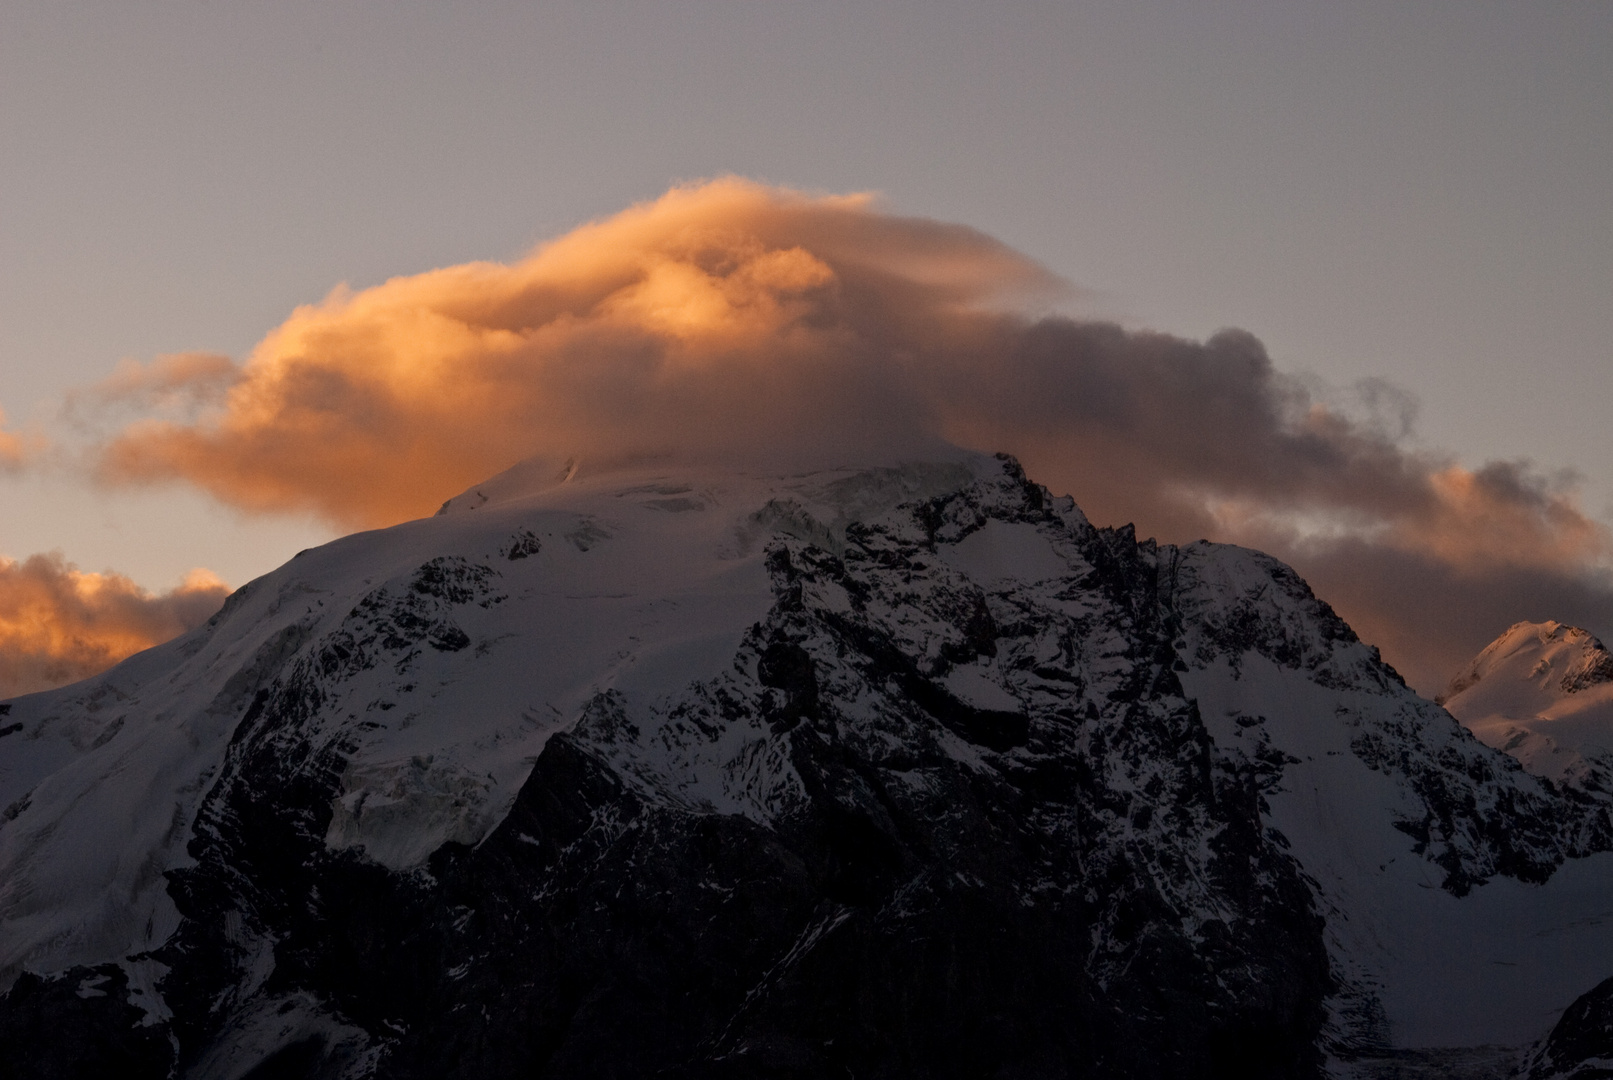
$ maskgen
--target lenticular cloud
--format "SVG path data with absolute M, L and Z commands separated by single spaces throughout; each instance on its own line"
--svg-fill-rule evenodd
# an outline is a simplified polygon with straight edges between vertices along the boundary
M 1514 462 L 1472 470 L 1405 448 L 1393 426 L 1345 416 L 1278 371 L 1253 335 L 1228 330 L 1202 343 L 1100 323 L 1024 314 L 1065 287 L 1034 262 L 971 228 L 885 214 L 867 196 L 820 197 L 729 179 L 683 188 L 547 243 L 513 266 L 479 262 L 401 278 L 295 310 L 237 369 L 197 360 L 123 373 L 96 392 L 182 396 L 206 406 L 185 419 L 145 419 L 126 428 L 100 454 L 99 474 L 110 483 L 185 480 L 249 511 L 311 510 L 347 527 L 383 525 L 430 512 L 441 500 L 529 455 L 607 460 L 655 454 L 744 464 L 809 462 L 921 453 L 937 439 L 1019 454 L 1033 476 L 1074 496 L 1099 523 L 1129 521 L 1166 540 L 1209 538 L 1257 544 L 1290 559 L 1425 689 L 1511 621 L 1552 617 L 1594 623 L 1613 618 L 1613 595 L 1598 576 L 1610 550 L 1607 529 L 1579 512 L 1571 491 Z

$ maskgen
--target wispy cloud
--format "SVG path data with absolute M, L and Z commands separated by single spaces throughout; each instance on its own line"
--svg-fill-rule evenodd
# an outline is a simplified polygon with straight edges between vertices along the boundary
M 111 374 L 96 384 L 68 393 L 63 412 L 72 418 L 113 408 L 130 408 L 144 411 L 193 417 L 198 410 L 222 404 L 226 392 L 240 377 L 239 369 L 229 357 L 209 352 L 187 352 L 159 356 L 145 364 L 127 358 L 119 362 Z

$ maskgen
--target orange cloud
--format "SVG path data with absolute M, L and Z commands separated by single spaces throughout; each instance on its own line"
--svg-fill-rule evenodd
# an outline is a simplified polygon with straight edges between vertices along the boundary
M 4 430 L 4 413 L 0 411 L 0 471 L 13 472 L 19 469 L 40 452 L 45 446 L 45 439 L 37 433 L 19 434 Z
M 1518 618 L 1554 618 L 1613 630 L 1613 594 L 1598 578 L 1610 552 L 1608 530 L 1579 511 L 1569 490 L 1514 462 L 1473 469 L 1404 446 L 1414 409 L 1404 395 L 1383 383 L 1362 384 L 1354 411 L 1325 403 L 1305 384 L 1276 370 L 1257 338 L 1233 329 L 1201 343 L 1102 323 L 1027 316 L 1025 302 L 1066 288 L 1032 261 L 970 228 L 882 213 L 867 196 L 816 197 L 732 179 L 682 188 L 554 240 L 513 265 L 475 263 L 397 279 L 297 309 L 237 368 L 221 358 L 188 356 L 123 368 L 94 393 L 154 410 L 103 448 L 99 474 L 110 483 L 188 481 L 251 511 L 312 510 L 346 526 L 375 526 L 429 513 L 444 499 L 528 456 L 603 460 L 660 452 L 749 462 L 854 456 L 861 450 L 916 453 L 936 439 L 1018 454 L 1034 477 L 1075 496 L 1096 522 L 1130 522 L 1161 539 L 1215 538 L 1267 548 L 1295 563 L 1352 620 L 1388 642 L 1419 684 L 1441 685 L 1445 657 L 1475 650 Z M 1576 611 L 1539 611 L 1529 606 L 1544 596 L 1585 601 Z
M 193 571 L 178 588 L 162 594 L 148 593 L 122 574 L 82 572 L 57 554 L 36 554 L 21 562 L 0 558 L 0 698 L 51 688 L 95 674 L 129 655 L 172 638 L 208 619 L 220 606 L 229 589 L 205 569 Z
M 379 525 L 428 512 L 444 498 L 532 453 L 609 456 L 677 449 L 686 453 L 760 452 L 787 444 L 888 444 L 913 437 L 925 427 L 922 405 L 892 381 L 976 317 L 972 309 L 1012 293 L 1058 287 L 1052 276 L 996 242 L 967 228 L 879 214 L 865 196 L 816 198 L 733 179 L 682 189 L 556 240 L 515 265 L 471 264 L 399 279 L 356 293 L 338 289 L 321 303 L 300 308 L 251 353 L 216 413 L 198 424 L 150 419 L 128 428 L 103 454 L 101 476 L 115 482 L 185 478 L 238 505 L 255 510 L 312 509 L 346 525 Z

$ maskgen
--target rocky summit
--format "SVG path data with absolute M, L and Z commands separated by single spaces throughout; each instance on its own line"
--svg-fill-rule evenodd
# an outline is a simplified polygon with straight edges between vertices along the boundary
M 210 624 L 83 683 L 0 705 L 0 1077 L 252 1078 L 575 1077 L 1261 1077 L 1499 1075 L 1522 1057 L 1568 1076 L 1596 1038 L 1545 1037 L 1573 1002 L 1613 973 L 1613 823 L 1598 793 L 1531 774 L 1412 691 L 1288 567 L 1257 552 L 1205 543 L 1173 547 L 1102 528 L 1025 477 L 1014 460 L 961 453 L 779 477 L 656 463 L 601 469 L 531 461 L 449 502 L 439 516 L 312 549 L 236 593 Z M 1580 1028 L 1606 1027 L 1606 1005 L 1587 997 Z

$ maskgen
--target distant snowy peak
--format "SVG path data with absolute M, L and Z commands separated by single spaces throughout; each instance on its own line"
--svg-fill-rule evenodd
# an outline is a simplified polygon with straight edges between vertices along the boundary
M 1440 702 L 1485 743 L 1514 755 L 1531 773 L 1594 790 L 1613 791 L 1613 657 L 1599 639 L 1584 629 L 1550 621 L 1541 623 L 1519 622 L 1490 644 L 1456 675 Z
M 1452 681 L 1446 692 L 1438 701 L 1443 704 L 1494 676 L 1515 680 L 1520 677 L 1553 700 L 1558 697 L 1613 682 L 1613 657 L 1599 639 L 1586 630 L 1552 621 L 1537 623 L 1523 621 L 1515 624 L 1478 654 Z

